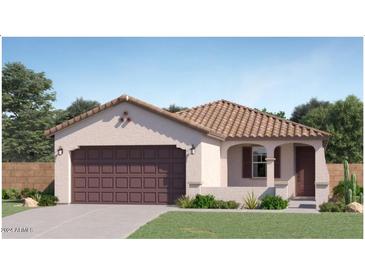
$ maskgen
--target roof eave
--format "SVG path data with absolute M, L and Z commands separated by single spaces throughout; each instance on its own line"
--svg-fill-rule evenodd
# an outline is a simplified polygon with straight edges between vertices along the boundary
M 123 95 L 111 101 L 99 106 L 63 122 L 51 128 L 44 131 L 44 135 L 47 137 L 52 137 L 58 132 L 63 130 L 93 115 L 103 111 L 109 108 L 124 102 L 132 103 L 133 104 L 169 119 L 204 133 L 211 137 L 219 140 L 223 140 L 225 136 L 211 132 L 211 130 L 194 122 L 188 121 L 170 112 L 157 107 L 153 105 L 149 104 L 130 96 L 126 95 Z

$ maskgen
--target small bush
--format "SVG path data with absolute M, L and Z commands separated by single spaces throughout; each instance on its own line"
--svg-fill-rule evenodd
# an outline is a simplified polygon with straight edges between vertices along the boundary
M 15 189 L 4 189 L 6 190 L 2 190 L 2 199 L 7 200 L 17 200 L 21 199 L 21 195 L 19 190 Z
M 183 196 L 179 198 L 176 202 L 177 205 L 181 208 L 207 208 L 226 209 L 235 209 L 239 207 L 239 203 L 235 201 L 230 201 L 216 200 L 214 196 L 212 195 L 202 195 L 198 194 L 192 199 L 187 196 Z
M 212 195 L 203 195 L 197 194 L 193 200 L 192 204 L 193 206 L 193 208 L 214 208 L 215 204 L 215 197 Z
M 177 199 L 176 204 L 181 208 L 192 208 L 193 204 L 193 200 L 188 196 L 181 196 L 181 197 Z
M 228 209 L 228 206 L 227 202 L 226 202 L 222 200 L 215 200 L 211 208 L 220 209 Z
M 47 194 L 42 194 L 38 202 L 38 205 L 41 206 L 52 206 L 56 205 L 56 203 L 58 200 L 59 199 L 55 196 Z
M 7 193 L 5 189 L 2 189 L 2 199 L 5 200 L 9 199 L 7 195 Z
M 229 209 L 237 209 L 239 207 L 239 203 L 235 202 L 237 201 L 230 200 L 228 202 L 227 200 L 227 205 Z
M 21 192 L 22 199 L 23 198 L 27 198 L 29 197 L 34 199 L 37 200 L 36 198 L 41 194 L 41 192 L 33 188 L 32 189 L 26 188 L 24 188 Z
M 278 196 L 270 195 L 268 195 L 264 197 L 261 202 L 261 208 L 266 209 L 283 209 L 287 208 L 288 204 L 288 200 L 284 200 L 282 197 Z
M 258 208 L 260 204 L 258 199 L 255 196 L 253 192 L 252 192 L 248 194 L 246 198 L 244 198 L 244 202 L 243 204 L 244 208 L 249 209 L 254 209 Z
M 344 212 L 345 210 L 345 204 L 343 202 L 339 202 L 329 201 L 324 203 L 319 206 L 320 208 L 320 212 Z

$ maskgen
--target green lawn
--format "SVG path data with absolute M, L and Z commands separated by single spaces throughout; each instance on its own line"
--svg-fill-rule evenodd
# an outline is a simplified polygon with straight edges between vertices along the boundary
M 28 207 L 24 207 L 20 201 L 19 201 L 6 200 L 2 202 L 2 217 L 4 217 L 23 211 L 29 209 Z
M 354 238 L 363 238 L 363 214 L 345 213 L 300 214 L 290 213 L 264 213 L 214 212 L 169 212 L 162 215 L 143 226 L 128 237 L 131 238 L 166 238 L 208 238 L 227 239 L 232 238 L 285 239 L 292 238 L 296 239 L 303 238 L 313 238 L 320 239 L 329 238 L 333 239 Z

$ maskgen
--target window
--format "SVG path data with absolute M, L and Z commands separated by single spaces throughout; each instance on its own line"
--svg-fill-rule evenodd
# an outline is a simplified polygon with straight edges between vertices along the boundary
M 266 155 L 267 157 L 266 151 L 264 147 L 252 147 L 252 171 L 253 177 L 260 177 L 258 178 L 266 177 Z

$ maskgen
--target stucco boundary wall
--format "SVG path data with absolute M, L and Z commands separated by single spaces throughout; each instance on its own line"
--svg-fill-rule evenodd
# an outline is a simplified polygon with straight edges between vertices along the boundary
M 14 188 L 20 190 L 27 188 L 34 188 L 40 191 L 44 191 L 46 190 L 52 192 L 54 191 L 54 162 L 3 162 L 2 165 L 2 188 L 5 189 Z
M 2 163 L 2 189 L 12 188 L 21 189 L 28 187 L 29 188 L 35 188 L 39 190 L 44 190 L 49 187 L 53 188 L 54 176 L 54 162 L 49 162 L 11 162 L 7 163 Z M 333 188 L 343 179 L 343 164 L 327 164 L 330 180 L 329 185 L 331 194 Z M 356 174 L 358 183 L 359 185 L 363 186 L 363 164 L 349 164 L 350 172 Z M 230 194 L 237 195 L 231 192 L 249 192 L 253 189 L 250 187 L 245 189 L 233 187 L 223 193 L 221 198 L 230 196 Z M 218 192 L 218 189 L 213 187 L 203 188 L 203 193 L 210 191 L 214 194 L 214 192 Z

